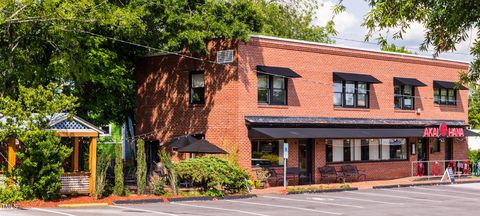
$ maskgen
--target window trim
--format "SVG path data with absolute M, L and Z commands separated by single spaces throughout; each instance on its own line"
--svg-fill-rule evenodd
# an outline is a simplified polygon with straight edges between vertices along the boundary
M 356 81 L 334 80 L 334 84 L 335 83 L 341 82 L 342 86 L 342 92 L 336 92 L 334 88 L 333 93 L 333 97 L 335 97 L 335 94 L 339 94 L 340 93 L 342 105 L 337 105 L 333 104 L 335 108 L 369 108 L 370 106 L 370 93 L 369 95 L 370 89 L 370 83 L 366 82 L 358 81 Z M 354 93 L 347 93 L 346 90 L 346 83 L 349 82 L 353 82 L 354 84 Z M 354 102 L 353 105 L 346 105 L 346 94 L 353 94 L 353 98 Z M 358 95 L 364 95 L 365 97 L 365 106 L 359 106 L 358 103 Z M 366 93 L 359 93 L 359 91 L 358 87 L 359 83 L 365 83 L 366 87 Z
M 394 85 L 394 109 L 399 110 L 415 110 L 415 86 L 411 85 Z M 406 97 L 405 92 L 405 88 L 406 86 L 410 86 L 412 90 L 411 95 L 408 97 L 411 97 L 412 103 L 412 107 L 410 108 L 406 108 L 405 105 L 405 101 Z M 395 100 L 396 96 L 397 97 L 400 97 L 401 103 L 401 107 L 396 107 Z M 398 96 L 395 93 L 395 87 L 398 87 L 396 86 L 400 86 L 400 95 Z
M 271 75 L 269 74 L 257 73 L 257 104 L 264 105 L 271 105 L 288 106 L 288 78 L 277 76 Z M 273 84 L 274 77 L 282 78 L 284 82 L 284 89 L 283 89 L 285 93 L 284 103 L 279 103 L 273 102 L 273 98 L 274 90 L 280 88 L 274 88 L 274 82 Z M 265 104 L 265 102 L 260 102 L 258 99 L 258 92 L 259 88 L 258 83 L 258 76 L 261 75 L 267 76 L 268 80 L 268 89 L 267 87 L 268 93 L 268 100 Z
M 203 71 L 191 71 L 189 74 L 189 103 L 192 104 L 197 104 L 202 105 L 200 104 L 205 104 L 205 93 L 206 85 L 205 76 L 205 72 Z M 198 101 L 194 101 L 193 98 L 193 88 L 194 90 L 193 83 L 193 75 L 195 75 L 196 74 L 202 74 L 203 76 L 203 87 L 195 87 L 195 89 L 199 88 L 203 88 L 203 95 L 202 99 Z
M 434 104 L 439 105 L 445 105 L 456 106 L 457 104 L 457 89 L 449 88 L 435 88 L 433 89 L 434 97 Z M 453 89 L 453 99 L 454 99 L 452 103 L 449 102 L 449 92 L 452 91 Z M 446 96 L 445 100 L 442 100 L 441 98 L 441 94 L 442 90 L 445 90 L 446 92 Z M 436 90 L 438 90 L 438 101 L 435 97 Z

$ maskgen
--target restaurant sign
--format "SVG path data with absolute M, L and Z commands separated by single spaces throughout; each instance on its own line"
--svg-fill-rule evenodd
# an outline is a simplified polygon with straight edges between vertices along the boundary
M 463 128 L 451 128 L 447 127 L 446 123 L 442 123 L 441 125 L 440 123 L 440 127 L 426 127 L 424 130 L 423 138 L 424 137 L 464 137 L 464 132 Z

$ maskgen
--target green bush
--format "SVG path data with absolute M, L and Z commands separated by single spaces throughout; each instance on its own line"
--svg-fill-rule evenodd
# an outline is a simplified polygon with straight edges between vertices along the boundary
M 161 161 L 164 165 L 167 171 L 167 175 L 169 184 L 173 195 L 177 195 L 178 193 L 178 187 L 177 189 L 178 181 L 177 176 L 175 172 L 175 167 L 172 161 L 171 160 L 170 154 L 165 150 L 160 150 L 158 154 Z
M 0 203 L 3 204 L 13 204 L 17 202 L 25 200 L 24 199 L 23 194 L 19 188 L 17 187 L 10 187 L 4 189 L 0 188 Z
M 143 194 L 145 193 L 147 172 L 146 156 L 145 151 L 145 144 L 143 140 L 139 139 L 137 141 L 137 174 L 136 172 L 137 180 L 137 194 Z
M 475 163 L 479 160 L 480 160 L 480 152 L 479 150 L 475 150 L 469 149 L 468 156 L 469 160 Z
M 37 130 L 23 133 L 19 138 L 23 145 L 24 150 L 17 152 L 18 159 L 22 163 L 18 163 L 14 171 L 18 185 L 22 186 L 25 198 L 40 198 L 44 200 L 47 200 L 59 197 L 61 188 L 60 177 L 64 172 L 62 164 L 68 157 L 73 150 L 60 143 L 60 138 L 55 136 L 53 131 L 47 131 Z
M 123 167 L 122 148 L 122 144 L 116 144 L 115 147 L 115 165 L 114 169 L 115 177 L 115 184 L 113 192 L 115 195 L 120 196 L 124 195 L 124 180 Z
M 106 176 L 107 174 L 107 170 L 109 166 L 111 160 L 111 156 L 109 155 L 108 151 L 101 151 L 101 149 L 99 149 L 97 163 L 97 167 L 96 180 L 95 197 L 98 199 L 105 197 L 109 195 L 110 190 L 108 190 L 108 184 Z
M 166 193 L 164 189 L 165 185 L 165 183 L 163 179 L 159 177 L 154 177 L 156 178 L 152 178 L 151 183 L 151 189 L 153 194 L 158 196 L 160 195 L 164 195 Z
M 227 161 L 214 156 L 209 156 L 203 157 L 181 161 L 175 165 L 175 170 L 179 178 L 184 179 L 190 179 L 193 185 L 200 187 L 206 192 L 212 189 L 216 189 L 220 187 L 230 193 L 236 193 L 246 188 L 246 184 L 245 179 L 249 179 L 249 174 L 241 168 Z

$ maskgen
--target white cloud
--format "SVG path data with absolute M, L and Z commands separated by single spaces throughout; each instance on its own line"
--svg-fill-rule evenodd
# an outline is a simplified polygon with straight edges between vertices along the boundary
M 354 15 L 350 13 L 345 11 L 335 16 L 334 20 L 335 24 L 335 29 L 340 33 L 344 32 L 352 27 L 356 25 L 358 26 L 359 24 L 358 20 Z M 333 13 L 332 9 L 335 4 L 331 1 L 322 1 L 323 5 L 319 7 L 319 8 L 316 12 L 316 17 L 313 23 L 315 25 L 322 26 L 326 26 L 327 22 L 331 20 Z

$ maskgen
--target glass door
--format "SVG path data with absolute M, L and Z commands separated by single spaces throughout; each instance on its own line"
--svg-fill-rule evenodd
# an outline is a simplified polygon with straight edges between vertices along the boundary
M 312 172 L 312 153 L 313 155 L 312 146 L 312 140 L 310 139 L 301 139 L 302 140 L 299 140 L 298 152 L 299 150 L 298 162 L 300 171 L 301 171 L 299 179 L 299 184 L 311 184 Z

